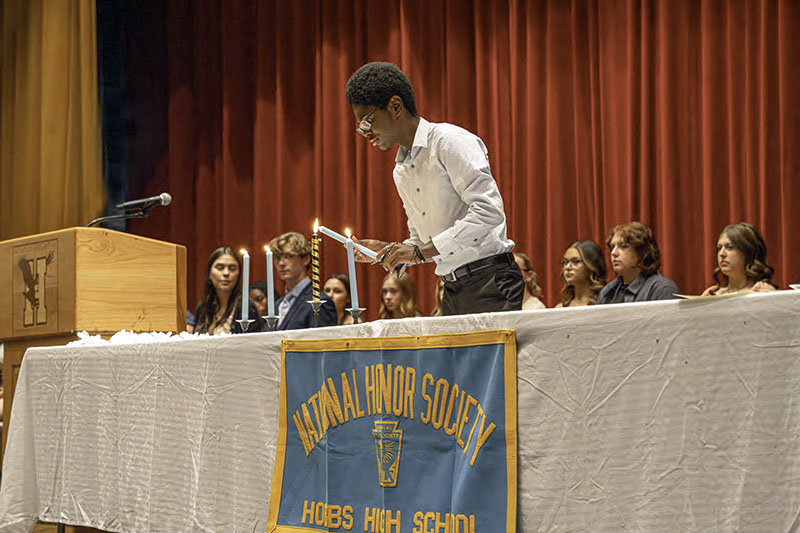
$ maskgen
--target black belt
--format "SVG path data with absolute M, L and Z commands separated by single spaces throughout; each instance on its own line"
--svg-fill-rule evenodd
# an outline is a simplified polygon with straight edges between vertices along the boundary
M 469 276 L 477 272 L 498 264 L 511 264 L 515 261 L 512 253 L 503 253 L 471 262 L 458 268 L 449 274 L 442 276 L 442 279 L 446 282 L 454 282 Z

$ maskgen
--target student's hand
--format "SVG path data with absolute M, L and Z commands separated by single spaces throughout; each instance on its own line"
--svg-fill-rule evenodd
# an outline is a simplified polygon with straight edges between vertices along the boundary
M 356 237 L 352 237 L 353 242 L 366 247 L 378 253 L 378 257 L 380 258 L 382 249 L 386 247 L 389 243 L 374 239 L 357 239 Z M 377 261 L 363 254 L 358 249 L 354 249 L 354 257 L 356 262 L 375 263 Z
M 386 244 L 379 254 L 379 258 L 385 254 L 384 258 L 381 262 L 382 266 L 389 272 L 393 272 L 398 266 L 405 264 L 411 264 L 415 263 L 415 256 L 413 247 L 409 245 L 397 242 Z
M 717 290 L 719 289 L 719 285 L 714 285 L 712 286 L 707 288 L 701 295 L 702 296 L 710 296 L 714 295 Z
M 769 283 L 765 281 L 759 281 L 751 288 L 755 292 L 769 292 L 778 290 L 774 286 Z

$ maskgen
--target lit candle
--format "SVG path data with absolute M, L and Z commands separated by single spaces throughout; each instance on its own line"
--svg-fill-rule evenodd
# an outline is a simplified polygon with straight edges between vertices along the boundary
M 349 229 L 345 230 L 347 236 L 346 241 L 348 266 L 350 281 L 351 304 L 353 309 L 359 309 L 356 275 L 354 253 L 354 244 L 351 238 L 351 233 Z
M 319 232 L 344 244 L 346 244 L 347 238 L 344 236 L 324 226 L 319 226 Z M 377 258 L 377 253 L 370 249 L 358 243 L 354 243 L 354 248 L 359 250 L 363 254 L 373 260 Z
M 267 309 L 268 316 L 272 317 L 275 316 L 274 279 L 273 253 L 267 244 L 264 247 L 266 254 L 267 293 L 268 304 Z
M 242 308 L 241 310 L 242 320 L 249 320 L 249 279 L 250 257 L 246 249 L 241 249 L 240 252 L 243 256 L 242 279 Z
M 319 262 L 319 248 L 318 227 L 319 229 L 318 219 L 315 219 L 312 237 L 312 249 L 311 253 L 312 257 L 312 300 L 318 303 L 320 299 L 319 295 L 320 289 Z

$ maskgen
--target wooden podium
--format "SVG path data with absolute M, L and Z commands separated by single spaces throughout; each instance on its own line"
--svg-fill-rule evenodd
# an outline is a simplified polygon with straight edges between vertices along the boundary
M 56 231 L 0 242 L 0 341 L 4 346 L 3 380 L 4 384 L 3 434 L 0 449 L 0 466 L 5 446 L 15 386 L 24 353 L 29 347 L 65 344 L 77 338 L 76 333 L 82 331 L 109 336 L 122 329 L 137 331 L 168 331 L 179 332 L 185 330 L 186 310 L 186 247 L 105 229 L 80 227 Z

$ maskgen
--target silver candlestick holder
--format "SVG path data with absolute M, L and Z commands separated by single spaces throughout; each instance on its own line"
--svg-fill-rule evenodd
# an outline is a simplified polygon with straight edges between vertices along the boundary
M 241 328 L 243 333 L 247 333 L 251 326 L 256 321 L 251 319 L 245 320 L 240 319 L 235 321 L 239 324 Z
M 314 314 L 313 317 L 313 324 L 314 328 L 319 327 L 319 313 L 321 308 L 322 302 L 321 300 L 315 300 L 313 299 L 306 302 L 311 305 Z
M 263 318 L 266 322 L 270 332 L 277 330 L 276 329 L 279 317 L 275 315 L 267 315 L 263 316 Z
M 360 321 L 360 317 L 362 313 L 367 309 L 365 308 L 346 308 L 346 311 L 352 316 L 354 324 L 358 324 Z

